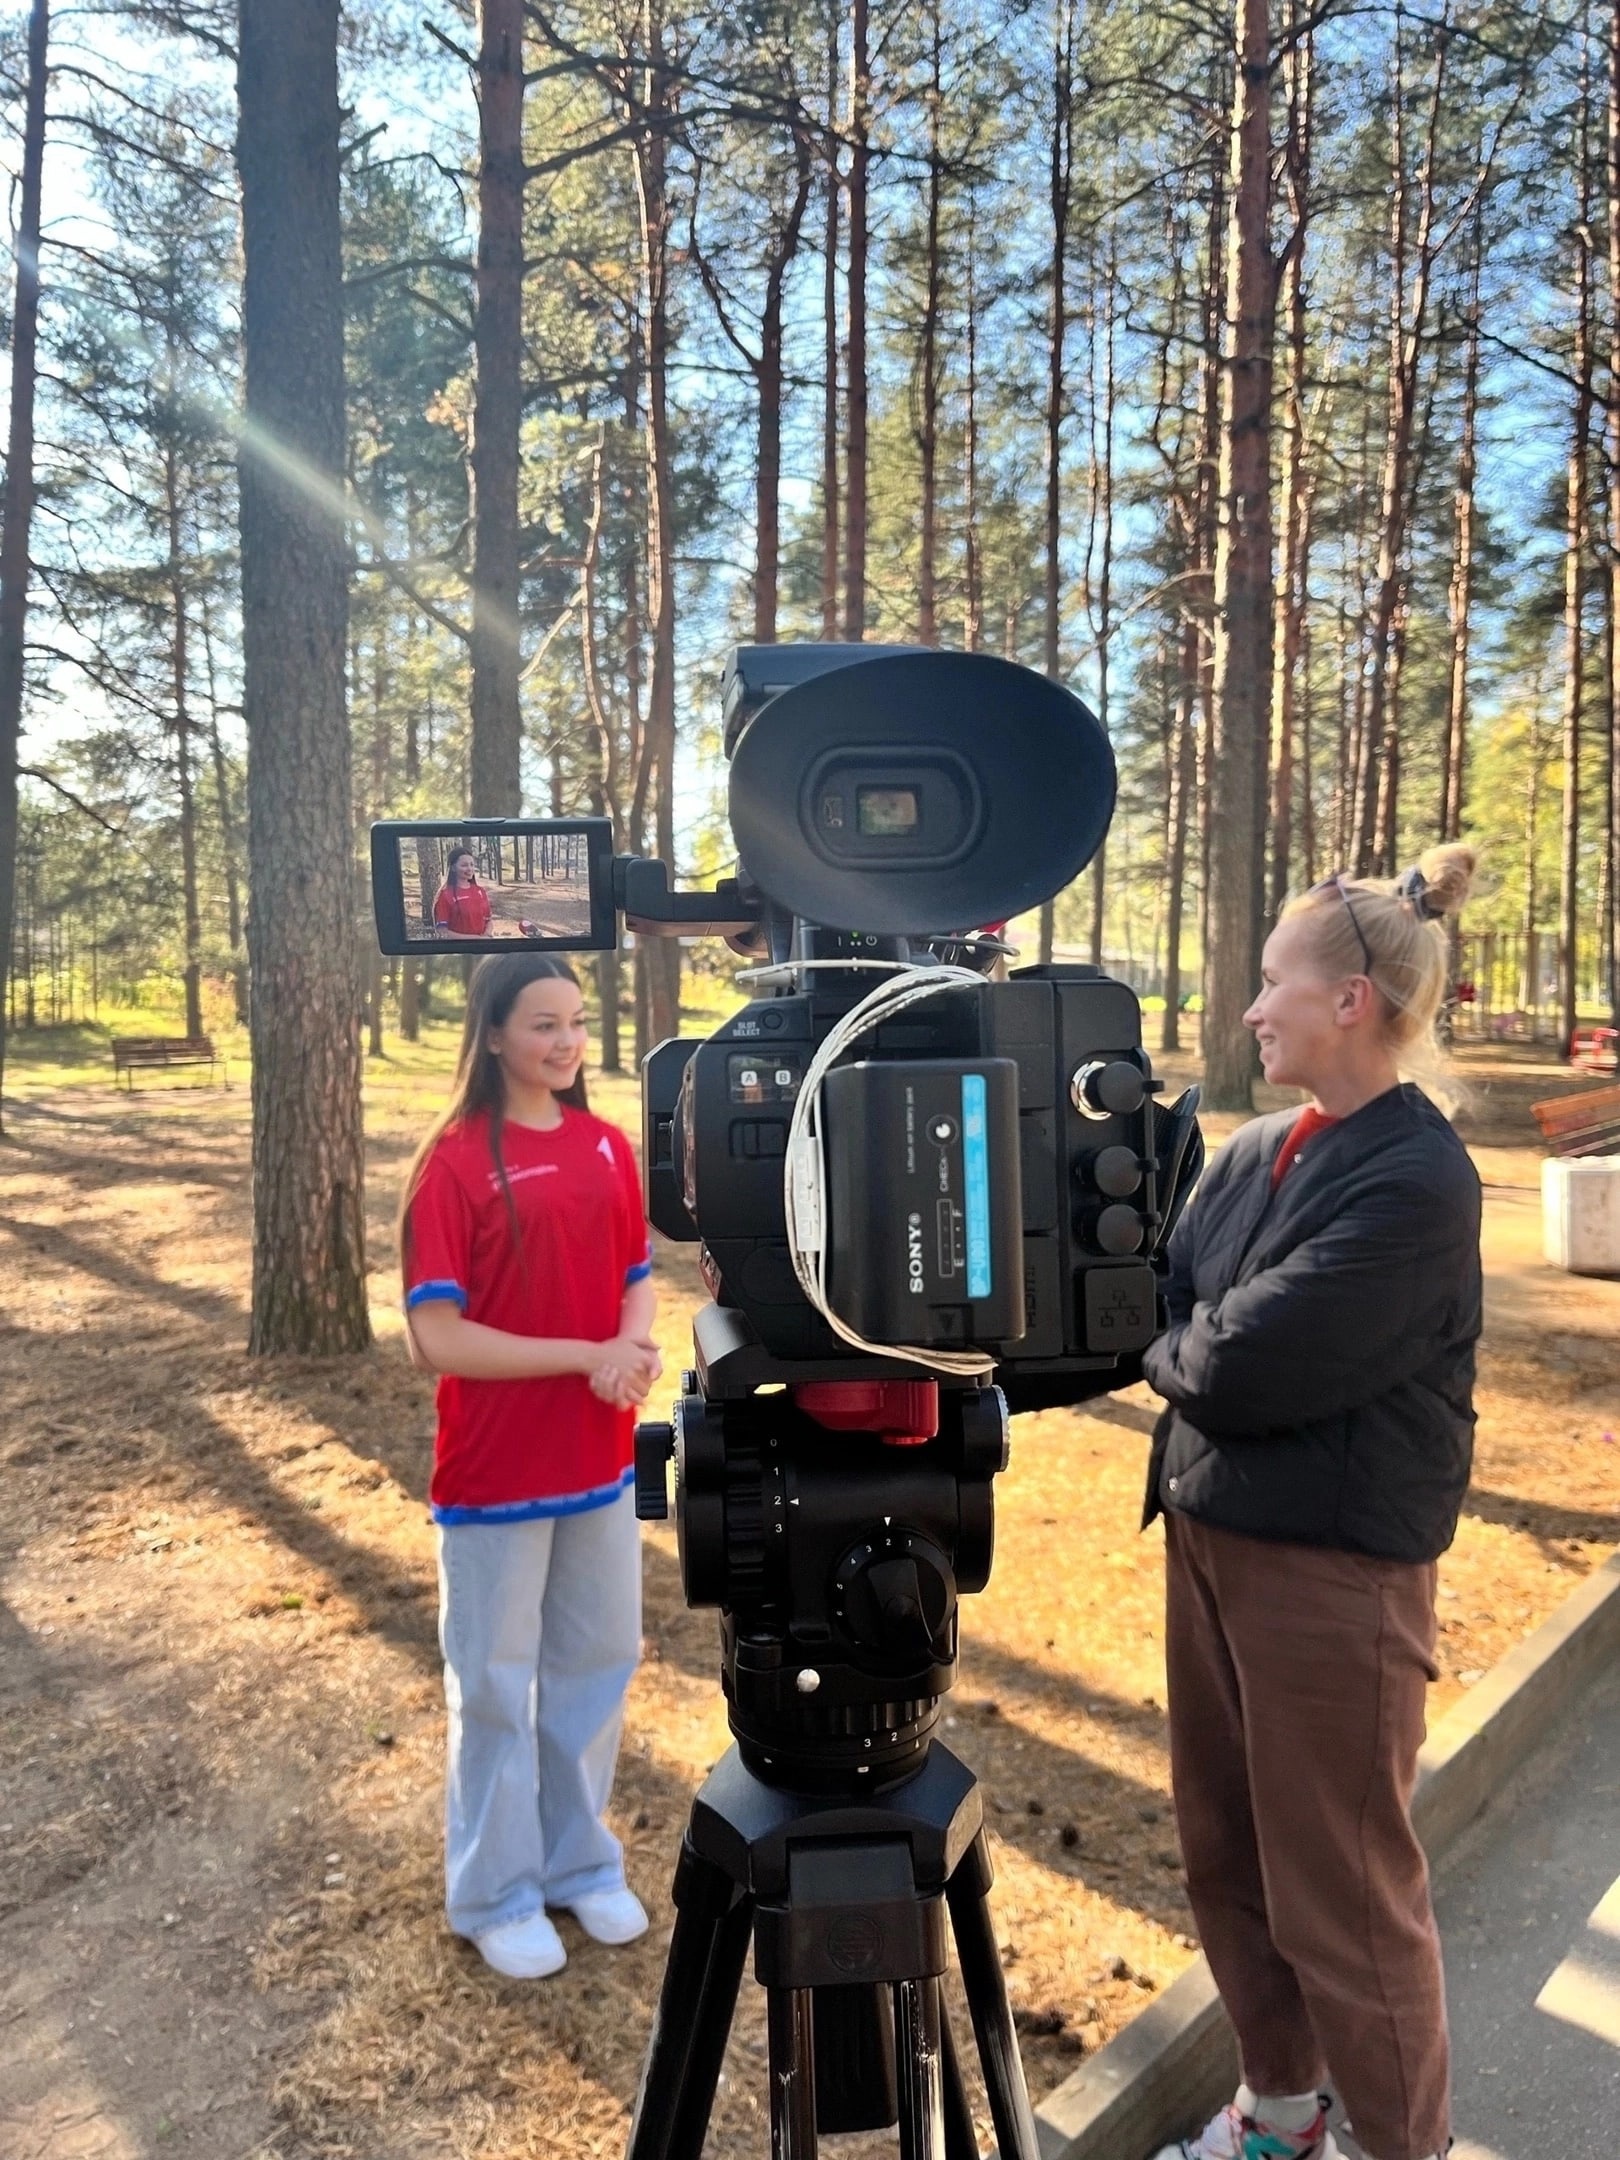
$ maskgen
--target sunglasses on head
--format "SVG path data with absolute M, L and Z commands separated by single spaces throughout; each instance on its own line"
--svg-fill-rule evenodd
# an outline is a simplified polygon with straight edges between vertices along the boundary
M 1374 970 L 1374 959 L 1344 880 L 1344 873 L 1340 872 L 1320 881 L 1309 890 L 1308 897 L 1335 891 L 1345 905 L 1365 962 L 1365 970 L 1370 980 Z

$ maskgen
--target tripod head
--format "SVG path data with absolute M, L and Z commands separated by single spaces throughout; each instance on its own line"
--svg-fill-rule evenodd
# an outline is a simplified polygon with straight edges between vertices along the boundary
M 639 1427 L 636 1454 L 637 1512 L 645 1519 L 667 1515 L 666 1463 L 675 1460 L 675 1508 L 683 1588 L 688 1604 L 720 1608 L 722 1681 L 732 1730 L 746 1765 L 766 1782 L 802 1791 L 865 1794 L 907 1778 L 920 1767 L 956 1669 L 959 1596 L 985 1587 L 993 1554 L 993 1478 L 1006 1465 L 1008 1420 L 998 1389 L 912 1378 L 856 1377 L 779 1382 L 767 1391 L 716 1395 L 712 1369 L 686 1373 L 672 1422 Z

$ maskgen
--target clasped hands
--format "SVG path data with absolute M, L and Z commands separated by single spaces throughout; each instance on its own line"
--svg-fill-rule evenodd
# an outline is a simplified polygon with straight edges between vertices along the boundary
M 598 1345 L 589 1374 L 589 1385 L 596 1396 L 621 1410 L 639 1407 L 662 1372 L 662 1358 L 653 1342 L 645 1338 L 620 1336 Z

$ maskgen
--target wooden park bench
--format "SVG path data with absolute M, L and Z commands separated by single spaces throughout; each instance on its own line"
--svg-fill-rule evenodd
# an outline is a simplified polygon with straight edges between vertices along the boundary
M 209 1036 L 192 1037 L 140 1037 L 112 1038 L 112 1051 L 116 1083 L 121 1077 L 132 1092 L 131 1075 L 136 1068 L 169 1069 L 179 1067 L 207 1065 L 211 1082 L 217 1070 L 229 1088 L 228 1071 Z
M 1582 1156 L 1620 1151 L 1620 1084 L 1564 1095 L 1532 1104 L 1531 1109 L 1542 1135 L 1555 1155 Z

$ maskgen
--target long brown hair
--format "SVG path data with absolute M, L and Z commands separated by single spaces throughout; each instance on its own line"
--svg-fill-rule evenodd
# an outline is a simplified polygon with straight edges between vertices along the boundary
M 399 1214 L 399 1236 L 402 1264 L 408 1267 L 411 1208 L 429 1156 L 446 1130 L 470 1118 L 486 1114 L 491 1153 L 516 1241 L 518 1232 L 516 1212 L 504 1164 L 501 1142 L 505 1116 L 505 1088 L 500 1062 L 489 1043 L 491 1033 L 505 1025 L 521 992 L 537 980 L 564 980 L 579 989 L 578 977 L 566 962 L 544 953 L 521 952 L 483 957 L 476 964 L 469 983 L 463 1033 L 447 1109 L 433 1123 L 414 1156 L 405 1183 Z M 556 1101 L 582 1111 L 589 1108 L 582 1069 L 567 1089 L 556 1091 Z

